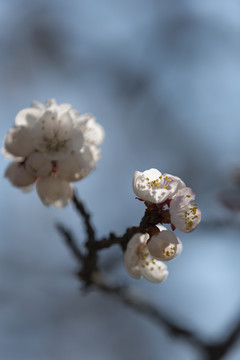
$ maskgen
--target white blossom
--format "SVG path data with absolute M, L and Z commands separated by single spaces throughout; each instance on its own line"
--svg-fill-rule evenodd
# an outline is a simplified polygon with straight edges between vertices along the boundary
M 179 178 L 175 176 L 168 174 L 162 174 L 159 170 L 152 168 L 154 169 L 147 170 L 143 172 L 135 171 L 133 179 L 133 190 L 136 195 L 142 200 L 151 202 L 157 204 L 162 203 L 168 199 L 174 196 L 179 189 L 185 186 L 184 182 Z
M 156 228 L 158 231 L 157 233 L 150 237 L 150 239 L 148 242 L 148 248 L 151 255 L 155 258 L 162 261 L 167 261 L 171 260 L 181 253 L 182 249 L 182 244 L 178 237 L 171 231 L 161 225 L 157 225 Z
M 34 184 L 37 178 L 37 190 L 40 197 L 44 204 L 59 207 L 65 206 L 72 198 L 73 194 L 73 190 L 72 186 L 69 182 L 80 180 L 96 168 L 96 164 L 100 157 L 100 151 L 99 146 L 103 139 L 104 135 L 103 129 L 96 121 L 94 117 L 88 114 L 81 115 L 73 109 L 69 103 L 57 104 L 54 99 L 49 99 L 44 105 L 36 101 L 32 103 L 32 107 L 27 108 L 20 110 L 15 119 L 15 126 L 9 130 L 5 138 L 3 152 L 8 158 L 14 158 L 17 162 L 10 165 L 6 171 L 6 177 L 11 181 L 14 186 L 21 187 L 25 187 L 30 184 Z
M 20 162 L 12 162 L 8 167 L 6 170 L 5 175 L 10 181 L 14 186 L 21 188 L 27 187 L 35 182 L 36 178 L 37 177 L 33 175 L 28 172 L 25 167 L 24 163 Z
M 136 233 L 131 239 L 128 243 L 127 248 L 124 255 L 124 264 L 126 269 L 130 276 L 135 279 L 139 279 L 143 276 L 148 280 L 154 283 L 161 283 L 166 279 L 168 275 L 167 266 L 161 261 L 157 260 L 150 255 L 147 244 L 147 239 L 148 241 L 150 235 L 146 234 Z
M 65 206 L 72 200 L 73 196 L 73 189 L 72 185 L 68 182 L 62 179 L 60 179 L 55 175 L 39 179 L 37 182 L 36 189 L 37 187 L 37 192 L 40 198 L 44 205 L 51 205 L 57 208 L 61 208 Z
M 169 208 L 171 219 L 171 224 L 175 226 L 179 230 L 183 232 L 192 232 L 197 226 L 201 220 L 201 212 L 196 203 L 192 203 L 195 199 L 195 195 L 189 187 L 184 188 L 179 190 L 170 203 L 170 208 Z

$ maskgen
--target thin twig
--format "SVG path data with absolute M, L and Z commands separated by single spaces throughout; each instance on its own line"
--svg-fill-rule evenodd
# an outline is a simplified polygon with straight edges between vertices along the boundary
M 240 319 L 225 341 L 217 343 L 207 343 L 202 340 L 190 330 L 180 326 L 175 323 L 166 316 L 152 304 L 138 296 L 134 296 L 129 287 L 123 286 L 112 286 L 104 282 L 101 276 L 96 276 L 99 271 L 97 268 L 97 251 L 108 248 L 113 245 L 118 244 L 125 250 L 128 242 L 132 236 L 138 232 L 146 232 L 147 228 L 157 223 L 154 213 L 151 216 L 146 212 L 139 226 L 128 228 L 123 236 L 118 236 L 111 232 L 109 236 L 98 241 L 96 241 L 94 229 L 90 221 L 90 216 L 86 211 L 82 202 L 74 195 L 74 203 L 78 211 L 84 220 L 86 232 L 88 236 L 86 243 L 87 250 L 87 254 L 83 255 L 76 241 L 70 231 L 60 224 L 55 225 L 64 238 L 67 245 L 73 254 L 80 268 L 78 275 L 84 286 L 87 290 L 91 284 L 97 289 L 107 294 L 110 294 L 118 298 L 125 304 L 142 315 L 146 316 L 160 327 L 164 327 L 172 336 L 181 337 L 192 345 L 198 348 L 198 350 L 205 354 L 205 360 L 219 360 L 223 358 L 230 349 L 234 346 L 240 335 Z
M 121 236 L 117 236 L 116 234 L 112 233 L 109 234 L 109 236 L 102 239 L 90 245 L 94 247 L 97 251 L 108 248 L 113 245 L 118 244 L 122 247 L 123 251 L 125 251 L 127 244 L 132 237 L 137 233 L 146 233 L 148 228 L 149 228 L 154 225 L 155 225 L 159 222 L 159 218 L 158 213 L 154 211 L 150 212 L 146 211 L 145 214 L 142 219 L 139 226 L 135 226 L 127 228 L 126 232 Z
M 154 322 L 159 326 L 164 326 L 169 333 L 174 336 L 182 336 L 195 345 L 201 346 L 202 344 L 201 340 L 196 336 L 189 330 L 181 327 L 171 321 L 165 316 L 152 304 L 146 301 L 142 298 L 138 296 L 134 296 L 130 288 L 126 286 L 116 286 L 118 287 L 111 286 L 105 283 L 94 280 L 95 287 L 105 293 L 113 295 L 120 299 L 124 303 L 130 307 L 134 310 L 147 317 Z
M 95 242 L 96 240 L 95 235 L 95 231 L 93 226 L 91 223 L 90 218 L 90 214 L 86 211 L 84 206 L 82 202 L 77 198 L 76 193 L 74 193 L 73 202 L 77 210 L 80 214 L 84 221 L 86 232 L 88 236 L 88 242 L 91 243 Z
M 218 343 L 213 344 L 209 344 L 205 346 L 205 349 L 208 355 L 208 359 L 211 360 L 219 360 L 223 358 L 227 353 L 234 345 L 239 338 L 240 336 L 240 318 L 238 315 L 238 321 L 233 328 L 229 335 L 225 340 Z
M 92 280 L 96 288 L 107 294 L 110 294 L 116 297 L 135 311 L 146 317 L 160 327 L 164 327 L 169 334 L 176 337 L 182 337 L 186 341 L 198 348 L 198 350 L 205 354 L 204 360 L 219 360 L 223 358 L 236 342 L 240 335 L 240 318 L 239 320 L 225 341 L 213 344 L 206 343 L 190 330 L 178 325 L 172 321 L 153 305 L 142 298 L 133 294 L 129 287 L 121 286 L 112 286 L 100 281 L 97 278 Z
M 62 225 L 58 223 L 57 225 L 56 223 L 56 227 L 60 234 L 64 237 L 65 241 L 65 242 L 78 262 L 82 262 L 84 258 L 84 256 L 77 245 L 77 243 L 72 234 L 69 230 L 68 230 Z

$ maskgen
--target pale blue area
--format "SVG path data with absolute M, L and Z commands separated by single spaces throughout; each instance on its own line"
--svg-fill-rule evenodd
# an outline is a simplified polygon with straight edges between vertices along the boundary
M 133 171 L 154 167 L 181 177 L 194 190 L 205 221 L 219 217 L 223 222 L 240 221 L 222 208 L 217 199 L 218 193 L 230 186 L 232 169 L 240 164 L 240 101 L 240 4 L 237 0 L 207 1 L 195 1 L 185 0 L 169 2 L 148 0 L 112 1 L 39 1 L 21 1 L 1 2 L 0 11 L 0 69 L 1 79 L 0 92 L 1 140 L 13 124 L 16 113 L 34 100 L 45 102 L 46 98 L 55 97 L 58 103 L 69 102 L 81 112 L 92 112 L 104 127 L 106 135 L 102 148 L 102 157 L 95 172 L 74 186 L 92 214 L 99 236 L 107 235 L 111 230 L 122 234 L 127 226 L 136 225 L 143 214 L 144 205 L 136 200 L 131 187 Z M 82 227 L 71 205 L 60 211 L 42 206 L 35 192 L 24 194 L 10 185 L 6 179 L 0 178 L 1 205 L 0 278 L 0 360 L 20 360 L 135 359 L 162 358 L 166 360 L 201 360 L 200 354 L 180 340 L 172 339 L 165 333 L 115 300 L 95 293 L 85 296 L 79 296 L 79 285 L 73 275 L 76 266 L 53 225 L 60 220 L 72 229 L 80 241 L 84 238 Z M 193 234 L 178 234 L 183 243 L 183 251 L 180 257 L 169 264 L 169 277 L 165 283 L 157 286 L 143 280 L 136 282 L 128 277 L 121 262 L 113 272 L 108 271 L 107 278 L 131 283 L 151 301 L 177 321 L 192 329 L 204 339 L 221 339 L 225 337 L 240 314 L 240 293 L 239 289 L 240 261 L 239 227 L 233 226 L 217 228 L 200 228 Z M 239 342 L 223 360 L 238 360 L 240 356 Z M 0 170 L 3 175 L 9 161 L 0 158 Z M 123 256 L 118 249 L 110 252 L 113 258 Z M 107 251 L 102 256 L 107 263 Z

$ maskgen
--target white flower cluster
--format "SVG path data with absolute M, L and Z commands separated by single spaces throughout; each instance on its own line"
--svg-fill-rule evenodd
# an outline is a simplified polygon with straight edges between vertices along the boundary
M 196 203 L 192 203 L 195 199 L 195 195 L 189 187 L 186 187 L 185 183 L 178 177 L 168 174 L 161 174 L 161 172 L 156 169 L 151 169 L 143 172 L 135 171 L 133 179 L 133 190 L 140 200 L 145 201 L 146 206 L 159 211 L 160 220 L 162 216 L 168 214 L 170 219 L 169 221 L 173 229 L 177 228 L 179 230 L 183 232 L 193 232 L 201 220 L 201 212 Z M 167 205 L 170 210 L 163 210 Z
M 4 152 L 12 158 L 16 160 L 10 164 L 6 171 L 5 175 L 11 182 L 15 186 L 27 190 L 36 184 L 37 192 L 42 202 L 46 205 L 52 205 L 56 207 L 62 207 L 68 204 L 72 200 L 73 194 L 73 188 L 71 182 L 77 181 L 88 175 L 91 171 L 95 169 L 96 164 L 100 157 L 100 151 L 99 146 L 103 140 L 104 136 L 103 128 L 95 121 L 95 118 L 88 114 L 80 114 L 67 103 L 57 105 L 54 99 L 50 99 L 43 105 L 37 102 L 32 103 L 32 107 L 23 109 L 17 114 L 14 127 L 10 129 L 5 138 L 4 147 Z
M 154 283 L 161 283 L 167 278 L 168 274 L 167 266 L 163 261 L 168 261 L 179 255 L 182 249 L 182 244 L 172 231 L 168 230 L 163 225 L 157 225 L 156 228 L 155 234 L 151 236 L 148 233 L 144 234 L 138 233 L 134 235 L 128 243 L 124 256 L 124 265 L 130 276 L 136 279 L 140 279 L 142 276 Z
M 178 177 L 168 174 L 162 174 L 156 169 L 151 169 L 143 172 L 135 171 L 133 179 L 133 189 L 139 200 L 144 201 L 149 213 L 154 211 L 160 224 L 167 223 L 171 225 L 172 230 L 177 229 L 186 233 L 191 232 L 196 228 L 201 219 L 201 212 L 194 201 L 195 196 L 191 189 Z M 136 233 L 129 242 L 124 257 L 124 263 L 127 271 L 134 279 L 139 279 L 143 276 L 148 280 L 155 283 L 159 283 L 165 280 L 168 274 L 166 264 L 162 261 L 169 261 L 176 257 L 182 250 L 182 244 L 172 231 L 168 230 L 161 225 L 149 227 L 147 234 Z

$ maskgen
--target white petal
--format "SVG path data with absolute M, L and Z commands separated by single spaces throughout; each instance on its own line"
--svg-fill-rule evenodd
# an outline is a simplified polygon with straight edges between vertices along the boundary
M 150 235 L 146 234 L 136 233 L 131 239 L 128 243 L 127 248 L 124 254 L 124 265 L 126 269 L 130 276 L 136 279 L 140 279 L 142 275 L 138 265 L 139 261 L 139 254 L 138 249 L 143 245 L 145 245 Z
M 129 252 L 125 252 L 124 257 L 124 265 L 129 275 L 135 279 L 140 279 L 142 276 L 141 272 L 138 265 L 138 257 L 135 252 L 127 251 Z
M 197 207 L 196 203 L 190 203 L 195 200 L 195 195 L 190 188 L 186 188 L 179 190 L 172 200 L 171 199 L 169 210 L 171 218 L 171 223 L 179 230 L 186 233 L 191 232 L 195 229 L 201 220 L 201 210 Z
M 99 161 L 100 157 L 100 149 L 97 147 L 93 145 L 87 146 L 86 144 L 80 151 L 83 156 L 85 161 L 89 164 L 90 169 L 93 170 L 96 168 L 96 163 Z
M 130 240 L 127 245 L 127 249 L 134 249 L 132 250 L 136 251 L 140 244 L 143 248 L 147 243 L 148 238 L 149 240 L 149 234 L 145 233 L 145 234 L 140 233 L 136 233 Z
M 148 281 L 155 283 L 160 283 L 167 279 L 168 274 L 167 265 L 162 262 L 154 259 L 148 263 L 150 264 L 146 266 L 146 265 L 141 267 L 141 264 L 140 266 L 142 274 Z
M 171 231 L 166 229 L 167 228 L 162 229 L 163 227 L 161 226 L 161 230 L 157 235 L 153 235 L 148 243 L 148 248 L 151 255 L 155 258 L 162 261 L 168 261 L 174 258 L 178 255 L 179 255 L 182 249 L 182 245 L 180 241 L 176 235 Z M 158 228 L 160 227 L 159 225 Z
M 76 118 L 79 126 L 85 126 L 88 121 L 93 118 L 95 118 L 90 114 L 88 113 L 80 114 L 75 110 L 73 108 L 72 110 L 74 113 L 74 115 Z
M 56 102 L 54 98 L 53 98 L 46 100 L 45 104 L 45 108 L 52 108 L 57 106 Z
M 77 181 L 87 176 L 92 169 L 89 162 L 87 161 L 83 153 L 77 152 L 79 153 L 72 153 L 66 158 L 57 162 L 57 173 L 59 177 L 66 180 L 70 182 Z
M 31 107 L 34 108 L 41 110 L 42 110 L 44 109 L 44 105 L 38 101 L 32 101 L 31 103 Z
M 13 155 L 7 151 L 5 147 L 3 147 L 2 146 L 1 151 L 3 154 L 5 159 L 10 160 L 15 160 L 21 162 L 19 161 L 24 161 L 24 158 L 20 156 L 20 157 Z
M 95 118 L 92 115 L 88 114 L 82 114 L 84 115 L 80 115 L 77 119 L 79 127 L 81 130 L 83 134 L 84 138 L 86 144 L 91 144 L 97 146 L 101 144 L 104 138 L 104 131 L 102 126 L 96 122 Z
M 147 170 L 142 173 L 143 174 L 145 178 L 149 178 L 150 181 L 154 180 L 160 177 L 161 175 L 162 177 L 162 173 L 158 170 L 154 168 L 150 168 L 152 169 Z
M 33 145 L 32 144 L 32 136 L 31 129 L 27 127 L 23 126 L 17 126 L 10 129 L 5 138 L 4 145 L 7 152 L 15 156 L 20 157 L 24 157 L 31 153 L 34 149 Z
M 18 112 L 18 113 L 15 119 L 15 124 L 18 126 L 28 126 L 32 127 L 36 122 L 37 120 L 41 115 L 42 111 L 38 108 L 34 107 L 36 108 L 26 108 Z
M 42 153 L 38 152 L 32 152 L 27 158 L 25 162 L 25 166 L 27 171 L 31 174 L 37 177 L 45 177 L 49 175 L 51 173 L 53 166 L 50 160 L 47 159 Z
M 133 190 L 138 197 L 145 201 L 148 201 L 157 204 L 162 203 L 169 198 L 173 197 L 178 190 L 178 187 L 180 187 L 184 184 L 180 178 L 167 174 L 162 175 L 161 172 L 156 169 L 151 169 L 143 172 L 135 171 L 133 179 Z
M 62 103 L 64 104 L 61 104 L 57 106 L 58 114 L 59 117 L 63 114 L 67 112 L 69 112 L 69 111 L 71 108 L 71 104 L 67 103 Z
M 183 232 L 188 233 L 194 231 L 200 222 L 201 220 L 201 212 L 199 208 L 197 206 L 189 204 L 189 206 L 180 212 L 176 212 L 174 213 L 170 211 L 171 217 L 171 223 L 179 230 Z
M 104 131 L 102 126 L 94 121 L 96 120 L 91 119 L 88 123 L 86 127 L 86 129 L 84 133 L 84 138 L 87 143 L 92 144 L 97 146 L 101 144 L 103 142 L 104 136 Z
M 70 111 L 71 109 L 71 104 L 67 103 L 60 104 L 58 105 L 55 100 L 56 99 L 52 99 L 54 98 L 47 100 L 45 104 L 45 109 L 50 110 L 48 111 L 56 112 L 58 118 L 61 117 L 62 114 Z
M 179 177 L 169 174 L 165 173 L 166 174 L 163 174 L 164 179 L 166 176 L 169 180 L 170 178 L 173 183 L 174 181 L 174 184 L 177 184 L 177 191 L 181 190 L 179 189 L 183 189 L 187 186 L 186 185 Z
M 37 186 L 36 186 L 38 194 L 40 198 L 44 205 L 51 205 L 55 207 L 60 208 L 65 206 L 72 200 L 73 196 L 73 188 L 71 184 L 70 184 L 66 181 L 58 178 L 54 176 L 48 176 L 50 177 L 42 178 L 38 181 L 37 182 Z
M 171 207 L 172 211 L 179 211 L 184 208 L 184 207 L 189 205 L 190 202 L 195 200 L 195 195 L 192 190 L 192 189 L 188 187 L 184 187 L 177 191 L 177 192 L 174 196 L 170 204 L 170 209 Z
M 22 187 L 26 187 L 34 183 L 36 179 L 36 177 L 32 175 L 27 172 L 23 163 L 16 162 L 12 162 L 8 167 L 6 170 L 5 175 L 10 181 L 14 186 L 22 188 Z
M 84 139 L 83 134 L 80 128 L 76 128 L 74 127 L 72 132 L 71 141 L 71 150 L 75 152 L 79 152 L 82 148 L 84 143 Z

